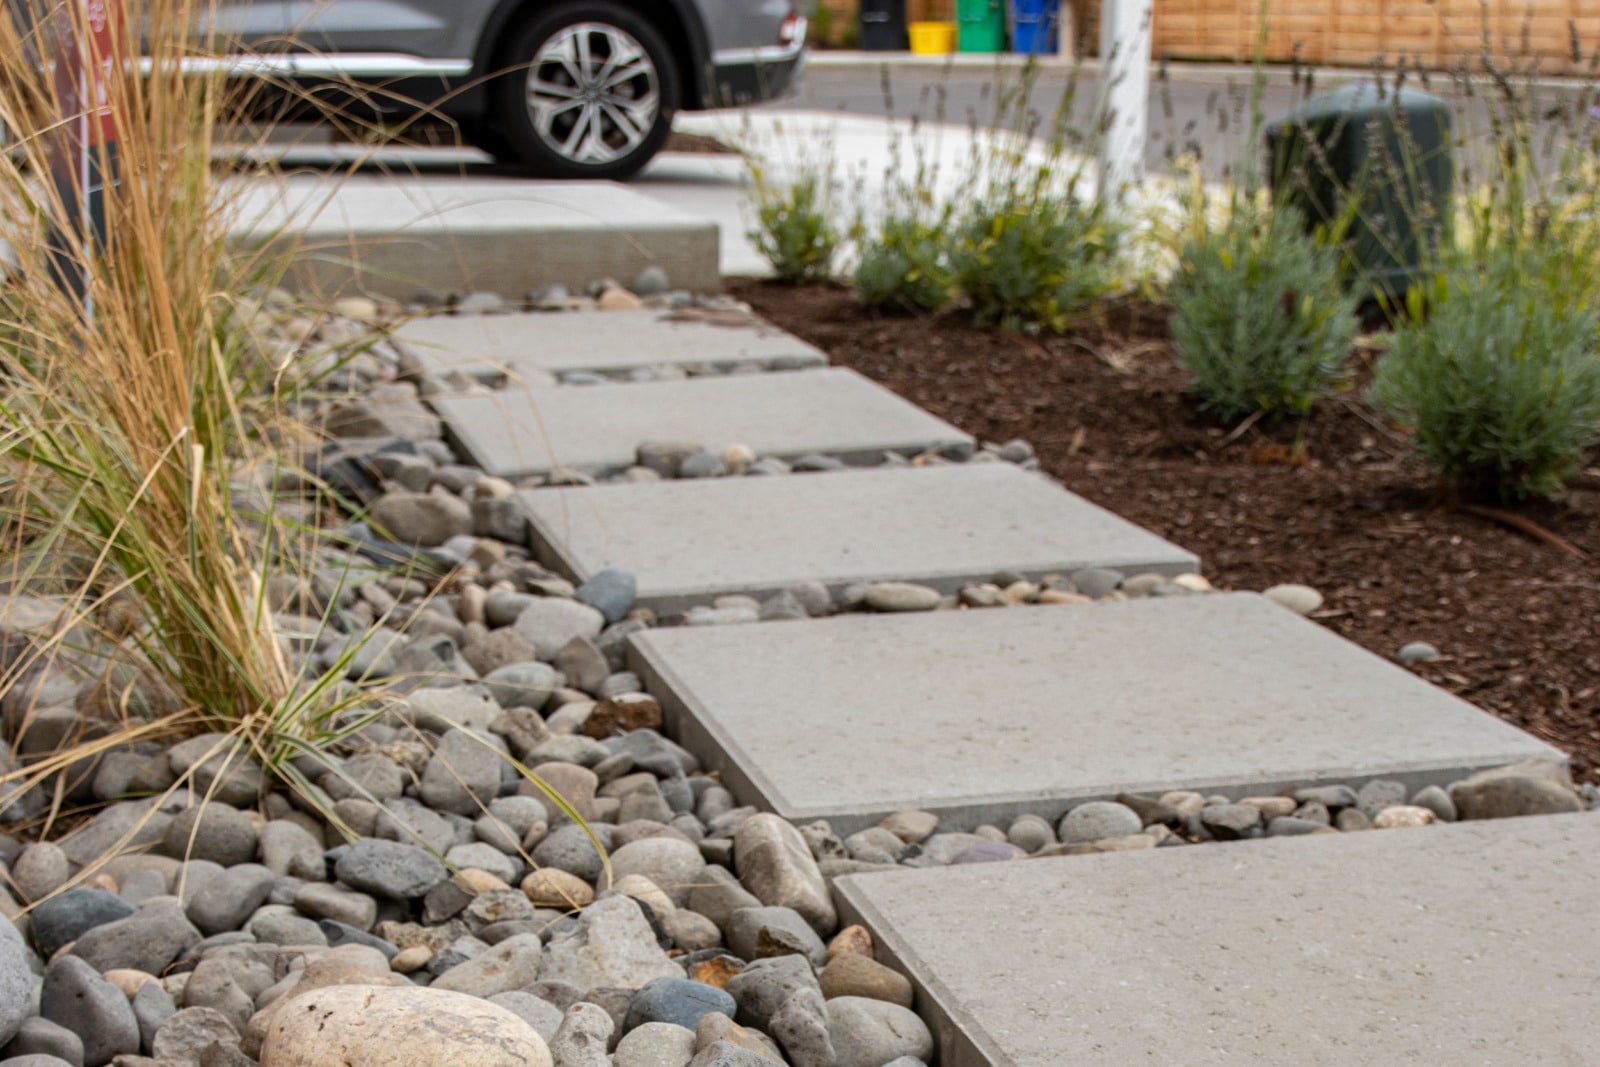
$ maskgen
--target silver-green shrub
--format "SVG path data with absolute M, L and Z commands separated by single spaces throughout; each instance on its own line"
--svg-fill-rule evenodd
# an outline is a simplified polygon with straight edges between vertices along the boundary
M 1117 259 L 1122 230 L 1099 204 L 1084 204 L 1071 195 L 1021 190 L 980 201 L 958 229 L 950 259 L 958 282 L 979 322 L 995 322 L 1008 329 L 1044 329 L 1064 333 L 1074 317 L 1100 297 L 1115 291 L 1121 281 Z
M 768 184 L 756 169 L 756 225 L 748 232 L 758 250 L 772 266 L 777 280 L 790 284 L 805 284 L 826 281 L 830 278 L 842 230 L 833 218 L 829 173 L 805 171 L 787 188 Z
M 1242 201 L 1236 205 L 1227 223 L 1206 229 L 1183 246 L 1168 294 L 1175 310 L 1170 325 L 1181 365 L 1192 375 L 1191 390 L 1202 408 L 1226 421 L 1258 413 L 1306 413 L 1317 400 L 1336 393 L 1344 384 L 1346 363 L 1358 328 L 1357 300 L 1340 285 L 1338 250 L 1321 244 L 1306 234 L 1303 216 L 1289 208 L 1257 209 Z
M 1594 350 L 1600 317 L 1589 304 L 1555 299 L 1548 285 L 1537 284 L 1560 267 L 1560 253 L 1526 248 L 1495 254 L 1482 264 L 1467 262 L 1452 267 L 1437 288 L 1430 307 L 1399 328 L 1391 349 L 1378 361 L 1367 397 L 1372 406 L 1409 430 L 1412 450 L 1466 496 L 1506 501 L 1559 495 L 1600 433 L 1600 358 Z M 1422 312 L 1422 300 L 1413 298 L 1412 311 Z
M 945 238 L 937 225 L 908 216 L 887 219 L 876 234 L 864 243 L 854 279 L 861 302 L 869 307 L 887 307 L 909 311 L 937 311 L 949 304 L 955 293 L 955 280 L 949 264 Z

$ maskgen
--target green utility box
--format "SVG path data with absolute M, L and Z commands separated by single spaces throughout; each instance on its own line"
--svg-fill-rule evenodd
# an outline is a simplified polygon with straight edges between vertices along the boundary
M 1450 239 L 1450 199 L 1454 181 L 1453 122 L 1449 105 L 1441 98 L 1415 90 L 1379 86 L 1364 81 L 1312 98 L 1266 132 L 1272 187 L 1280 201 L 1300 207 L 1312 227 L 1345 222 L 1346 262 L 1353 282 L 1379 299 L 1397 300 L 1433 264 Z
M 958 36 L 958 51 L 966 53 L 996 53 L 1006 50 L 1006 16 L 1004 0 L 957 0 Z

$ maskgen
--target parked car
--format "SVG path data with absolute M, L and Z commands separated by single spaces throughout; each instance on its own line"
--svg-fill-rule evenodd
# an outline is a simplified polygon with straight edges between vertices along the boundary
M 231 74 L 266 77 L 391 119 L 428 108 L 457 122 L 466 139 L 499 160 L 521 164 L 540 176 L 563 178 L 619 179 L 634 175 L 661 149 L 678 110 L 702 110 L 773 98 L 785 91 L 802 59 L 807 25 L 790 0 L 219 0 L 215 27 L 223 39 L 240 42 L 239 54 L 225 59 Z

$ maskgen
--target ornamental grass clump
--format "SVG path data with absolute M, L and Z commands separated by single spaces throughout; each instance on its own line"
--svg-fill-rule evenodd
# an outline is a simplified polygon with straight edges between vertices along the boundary
M 1372 406 L 1407 430 L 1412 450 L 1462 496 L 1499 502 L 1558 496 L 1581 466 L 1584 452 L 1600 435 L 1600 355 L 1595 354 L 1600 315 L 1592 304 L 1556 299 L 1535 280 L 1560 272 L 1560 243 L 1550 253 L 1524 248 L 1519 254 L 1497 253 L 1481 264 L 1467 259 L 1449 269 L 1435 288 L 1425 316 L 1421 291 L 1412 293 L 1413 317 L 1399 328 L 1389 351 L 1378 361 L 1367 397 Z
M 1260 207 L 1240 199 L 1222 226 L 1206 226 L 1183 246 L 1168 294 L 1174 307 L 1171 328 L 1180 363 L 1192 377 L 1191 390 L 1201 408 L 1226 422 L 1261 414 L 1302 414 L 1344 385 L 1347 359 L 1358 329 L 1357 300 L 1341 286 L 1338 251 L 1306 235 L 1303 217 L 1291 208 Z

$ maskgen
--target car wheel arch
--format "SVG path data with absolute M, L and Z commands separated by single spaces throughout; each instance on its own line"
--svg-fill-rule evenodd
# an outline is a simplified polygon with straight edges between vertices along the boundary
M 693 0 L 613 0 L 654 25 L 664 38 L 680 65 L 681 108 L 695 111 L 706 105 L 712 54 L 707 32 Z M 474 69 L 480 79 L 491 78 L 503 72 L 508 64 L 506 52 L 512 29 L 521 21 L 557 4 L 563 0 L 501 0 L 485 24 L 474 58 Z

